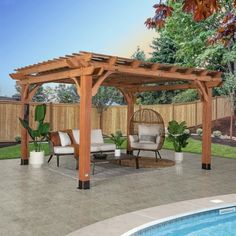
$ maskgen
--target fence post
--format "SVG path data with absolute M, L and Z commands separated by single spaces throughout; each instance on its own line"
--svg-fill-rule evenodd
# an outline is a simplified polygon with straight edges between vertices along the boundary
M 198 113 L 197 115 L 198 110 L 197 112 L 198 108 L 197 110 L 198 101 L 195 101 L 195 129 L 197 129 L 198 121 Z
M 53 105 L 51 101 L 49 104 L 49 119 L 50 129 L 52 132 L 53 128 Z

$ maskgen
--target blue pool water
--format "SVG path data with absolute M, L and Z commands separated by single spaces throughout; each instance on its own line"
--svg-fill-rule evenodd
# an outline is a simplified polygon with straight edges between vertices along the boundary
M 178 218 L 165 222 L 154 225 L 140 230 L 130 235 L 133 236 L 190 236 L 236 236 L 236 205 L 231 207 L 224 208 L 222 209 L 212 210 L 204 212 L 194 214 Z

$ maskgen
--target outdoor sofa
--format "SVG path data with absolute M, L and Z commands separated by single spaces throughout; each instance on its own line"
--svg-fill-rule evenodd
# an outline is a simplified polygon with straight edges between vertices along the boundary
M 50 144 L 51 154 L 48 160 L 48 164 L 49 163 L 54 155 L 57 157 L 57 165 L 59 168 L 59 157 L 63 155 L 74 155 L 74 156 L 78 161 L 79 155 L 80 131 L 77 129 L 72 129 L 74 130 L 69 129 L 69 130 L 50 132 L 49 136 L 50 140 Z M 105 143 L 104 140 L 101 129 L 92 129 L 91 132 L 91 147 L 90 149 L 91 153 L 95 153 L 112 152 L 114 151 L 116 147 L 115 144 L 109 143 Z

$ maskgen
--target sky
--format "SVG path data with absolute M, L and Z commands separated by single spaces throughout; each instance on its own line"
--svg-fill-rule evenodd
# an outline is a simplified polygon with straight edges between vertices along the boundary
M 130 57 L 134 53 L 138 46 L 147 53 L 151 51 L 149 46 L 153 39 L 158 34 L 153 30 L 149 30 L 145 27 L 144 23 L 147 18 L 154 15 L 154 10 L 152 7 L 156 1 L 148 0 L 63 0 L 0 0 L 0 95 L 12 96 L 15 92 L 15 81 L 10 78 L 9 74 L 14 72 L 14 69 L 47 60 L 81 51 L 86 51 L 126 57 Z

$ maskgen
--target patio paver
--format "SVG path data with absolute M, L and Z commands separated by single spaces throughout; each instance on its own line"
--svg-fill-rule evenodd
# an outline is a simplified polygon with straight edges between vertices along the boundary
M 41 169 L 32 169 L 28 166 L 19 166 L 19 160 L 6 160 L 0 161 L 0 171 L 1 175 L 0 188 L 0 194 L 1 198 L 0 207 L 0 235 L 65 235 L 78 229 L 88 225 L 111 217 L 142 209 L 185 200 L 228 194 L 236 193 L 236 160 L 215 157 L 213 160 L 212 171 L 207 171 L 199 169 L 200 161 L 200 155 L 190 154 L 185 154 L 185 159 L 182 166 L 175 166 L 162 169 L 141 169 L 137 170 L 134 168 L 115 166 L 110 164 L 98 165 L 96 167 L 95 175 L 91 177 L 91 189 L 87 191 L 77 190 L 77 173 L 74 160 L 70 157 L 61 158 L 60 163 L 61 167 L 57 168 L 54 158 L 51 165 L 46 165 Z M 164 150 L 162 153 L 163 158 L 171 159 L 174 153 Z

